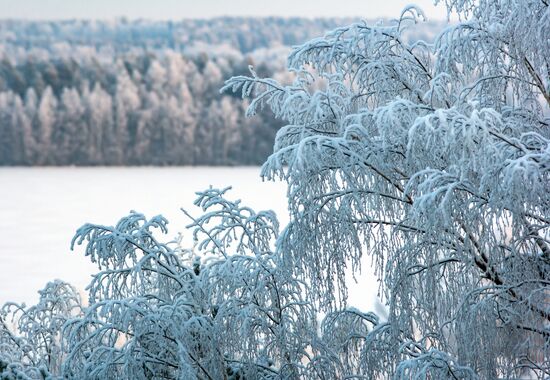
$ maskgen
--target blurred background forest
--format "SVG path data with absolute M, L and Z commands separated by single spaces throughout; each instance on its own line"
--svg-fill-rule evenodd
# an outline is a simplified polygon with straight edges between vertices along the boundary
M 259 165 L 271 152 L 275 133 L 281 125 L 268 111 L 262 112 L 252 118 L 245 118 L 244 113 L 247 103 L 233 95 L 218 93 L 224 80 L 235 75 L 248 74 L 248 65 L 253 65 L 259 76 L 272 77 L 284 83 L 292 81 L 291 75 L 286 72 L 284 58 L 292 46 L 324 34 L 327 30 L 359 20 L 350 19 L 260 18 L 223 17 L 208 20 L 152 21 L 118 19 L 114 21 L 28 21 L 0 20 L 0 165 L 83 165 Z M 430 41 L 443 28 L 444 22 L 430 22 L 423 25 L 406 38 Z

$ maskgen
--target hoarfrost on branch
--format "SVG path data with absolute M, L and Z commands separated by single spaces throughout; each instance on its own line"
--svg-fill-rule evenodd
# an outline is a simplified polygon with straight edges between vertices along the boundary
M 425 17 L 417 7 L 408 6 L 394 23 L 373 25 L 359 23 L 337 29 L 292 50 L 287 65 L 295 77 L 294 84 L 284 85 L 254 73 L 229 79 L 223 90 L 239 91 L 251 99 L 248 115 L 266 106 L 287 123 L 276 135 L 274 151 L 262 167 L 263 178 L 287 180 L 290 222 L 281 232 L 273 212 L 257 212 L 227 197 L 227 189 L 208 189 L 196 195 L 202 215 L 187 214 L 196 244 L 193 250 L 182 249 L 177 241 L 163 244 L 153 230 L 165 231 L 167 220 L 132 213 L 113 227 L 87 224 L 79 230 L 72 244 L 86 244 L 85 252 L 100 270 L 89 285 L 89 305 L 83 306 L 73 288 L 60 282 L 49 283 L 36 307 L 8 304 L 2 310 L 0 330 L 0 372 L 8 378 L 68 378 L 301 379 L 445 379 L 546 378 L 550 376 L 550 161 L 550 6 L 546 0 L 445 0 L 448 11 L 458 13 L 462 22 L 448 26 L 433 43 L 405 43 L 403 33 Z M 387 313 L 385 318 L 347 306 L 346 267 L 357 273 L 366 254 L 374 263 Z

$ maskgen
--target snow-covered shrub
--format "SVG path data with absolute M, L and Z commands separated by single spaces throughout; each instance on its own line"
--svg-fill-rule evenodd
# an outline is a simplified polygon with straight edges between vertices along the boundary
M 13 303 L 6 303 L 0 311 L 0 379 L 46 379 L 60 374 L 62 363 L 66 356 L 61 346 L 61 340 L 63 325 L 69 320 L 82 314 L 82 305 L 79 293 L 69 284 L 57 280 L 48 283 L 44 289 L 39 291 L 40 297 L 39 302 L 35 305 L 30 307 Z
M 309 344 L 316 331 L 316 314 L 311 304 L 304 301 L 304 282 L 289 276 L 274 249 L 279 227 L 273 212 L 256 212 L 237 201 L 231 201 L 225 198 L 226 190 L 210 189 L 198 194 L 196 205 L 202 208 L 204 214 L 197 218 L 187 214 L 192 220 L 190 227 L 198 244 L 195 251 L 181 249 L 176 242 L 165 244 L 158 241 L 153 232 L 156 227 L 165 233 L 167 220 L 159 216 L 148 220 L 141 214 L 133 213 L 113 227 L 86 225 L 79 230 L 72 243 L 86 244 L 86 253 L 100 268 L 89 287 L 90 303 L 82 317 L 73 319 L 66 324 L 64 342 L 68 356 L 64 363 L 64 375 L 79 378 L 177 378 L 181 379 L 276 378 L 281 372 L 286 377 L 296 377 L 307 369 L 301 363 L 306 357 Z

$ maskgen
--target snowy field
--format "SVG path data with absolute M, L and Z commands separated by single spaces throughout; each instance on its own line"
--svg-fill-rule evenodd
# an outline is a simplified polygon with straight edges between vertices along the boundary
M 215 187 L 233 186 L 232 195 L 257 210 L 270 209 L 277 213 L 282 226 L 289 220 L 286 210 L 285 183 L 262 182 L 258 167 L 218 168 L 207 167 L 137 168 L 0 168 L 0 305 L 7 301 L 34 303 L 38 298 L 37 292 L 50 280 L 58 278 L 67 281 L 81 289 L 85 288 L 96 268 L 84 255 L 82 247 L 76 247 L 75 252 L 70 252 L 70 242 L 77 228 L 87 222 L 112 225 L 133 209 L 149 217 L 162 213 L 170 222 L 169 237 L 175 237 L 180 231 L 189 236 L 185 229 L 188 221 L 180 210 L 182 206 L 196 216 L 201 211 L 191 203 L 195 198 L 195 191 L 204 189 L 211 185 Z M 365 271 L 358 284 L 352 284 L 350 292 L 350 304 L 363 309 L 372 309 L 377 288 L 372 276 Z M 366 259 L 364 268 L 369 267 Z

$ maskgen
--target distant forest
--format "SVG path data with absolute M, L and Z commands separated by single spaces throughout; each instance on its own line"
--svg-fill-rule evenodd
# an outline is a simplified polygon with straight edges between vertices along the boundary
M 286 73 L 284 57 L 292 45 L 323 34 L 336 26 L 357 21 L 348 19 L 218 18 L 211 20 L 188 20 L 176 22 L 129 21 L 122 19 L 110 22 L 84 21 L 33 22 L 27 21 L 0 20 L 0 165 L 248 165 L 262 163 L 271 152 L 274 135 L 282 124 L 266 111 L 248 119 L 244 117 L 245 102 L 230 95 L 220 95 L 219 90 L 225 79 L 235 75 L 248 74 L 248 65 L 253 65 L 258 75 L 272 77 L 286 83 L 293 79 Z M 443 25 L 436 23 L 429 23 L 409 39 L 431 40 Z

